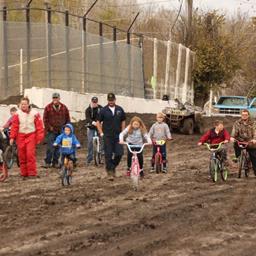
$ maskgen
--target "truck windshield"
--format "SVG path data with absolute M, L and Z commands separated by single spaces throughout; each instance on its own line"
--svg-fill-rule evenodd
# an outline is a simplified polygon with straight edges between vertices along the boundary
M 241 98 L 225 97 L 221 97 L 218 102 L 217 104 L 219 105 L 223 105 L 240 106 L 247 106 L 248 104 L 248 102 L 246 98 Z

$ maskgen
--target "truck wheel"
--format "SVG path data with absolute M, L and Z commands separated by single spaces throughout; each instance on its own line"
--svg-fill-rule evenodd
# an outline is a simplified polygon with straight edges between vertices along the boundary
M 184 120 L 183 125 L 182 132 L 185 134 L 192 135 L 194 132 L 194 122 L 192 118 L 188 118 Z

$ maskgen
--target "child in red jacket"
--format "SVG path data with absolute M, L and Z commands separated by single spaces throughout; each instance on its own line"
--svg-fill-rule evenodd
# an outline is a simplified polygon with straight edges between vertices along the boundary
M 215 127 L 206 132 L 200 139 L 198 143 L 198 147 L 199 146 L 205 143 L 214 144 L 218 144 L 222 142 L 226 144 L 227 143 L 228 143 L 230 139 L 230 135 L 226 129 L 224 127 L 223 121 L 220 121 L 218 120 L 214 122 L 215 126 Z M 226 148 L 221 148 L 218 153 L 222 160 L 223 159 L 224 161 L 225 166 L 227 163 L 227 153 Z
M 21 175 L 23 178 L 30 177 L 37 177 L 36 162 L 36 145 L 42 141 L 44 137 L 44 129 L 43 122 L 38 112 L 30 107 L 28 98 L 21 98 L 20 108 L 14 116 L 13 118 L 10 136 L 10 145 L 12 145 L 15 140 L 17 144 Z

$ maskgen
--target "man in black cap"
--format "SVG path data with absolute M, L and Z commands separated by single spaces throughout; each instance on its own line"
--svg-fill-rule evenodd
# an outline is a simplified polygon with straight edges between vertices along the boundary
M 125 124 L 126 116 L 124 111 L 121 106 L 116 105 L 116 98 L 114 93 L 108 93 L 107 97 L 108 103 L 106 106 L 101 109 L 97 123 L 97 127 L 102 138 L 104 134 L 104 146 L 105 158 L 106 170 L 109 175 L 115 175 L 115 170 L 121 160 L 123 153 L 123 146 L 119 144 L 119 135 L 121 131 L 125 129 Z
M 60 94 L 56 92 L 52 94 L 52 102 L 45 107 L 44 112 L 43 118 L 45 129 L 46 133 L 47 131 L 46 137 L 47 145 L 45 163 L 44 168 L 48 168 L 52 166 L 54 167 L 58 167 L 59 152 L 58 148 L 53 147 L 53 144 L 56 138 L 61 132 L 64 125 L 70 122 L 70 117 L 68 108 L 62 103 L 60 101 Z
M 100 111 L 102 108 L 102 106 L 98 104 L 98 98 L 95 96 L 91 98 L 91 102 L 88 108 L 86 109 L 85 114 L 87 130 L 87 142 L 88 140 L 87 147 L 88 151 L 87 158 L 87 166 L 93 159 L 93 137 L 95 133 L 96 130 L 97 132 L 97 128 L 96 126 L 98 118 Z

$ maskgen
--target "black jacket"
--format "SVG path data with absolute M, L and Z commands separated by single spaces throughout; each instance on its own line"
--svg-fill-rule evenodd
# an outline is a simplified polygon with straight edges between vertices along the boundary
M 94 121 L 96 122 L 98 119 L 100 111 L 102 108 L 101 104 L 100 106 L 99 104 L 98 107 L 94 108 L 92 108 L 90 104 L 89 106 L 85 111 L 86 126 L 91 129 L 96 129 L 96 126 L 92 125 L 93 120 Z

